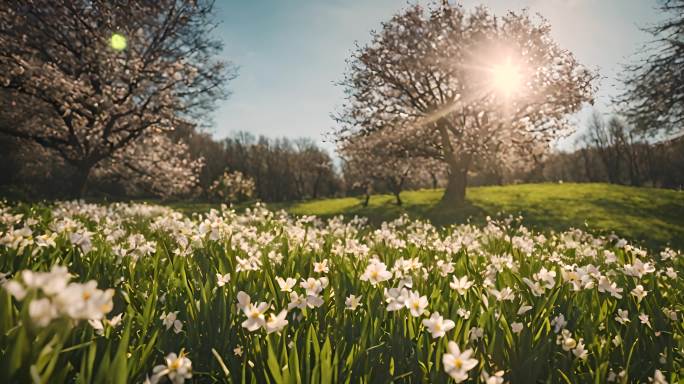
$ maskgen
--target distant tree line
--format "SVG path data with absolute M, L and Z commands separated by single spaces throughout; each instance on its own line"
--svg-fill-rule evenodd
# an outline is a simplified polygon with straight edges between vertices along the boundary
M 192 192 L 180 197 L 205 200 L 212 200 L 211 187 L 226 171 L 237 171 L 254 181 L 253 197 L 263 201 L 277 202 L 343 195 L 342 179 L 336 171 L 331 156 L 310 139 L 297 139 L 256 137 L 246 132 L 239 132 L 221 140 L 214 140 L 210 134 L 197 131 L 192 125 L 175 129 L 170 140 L 181 141 L 187 145 L 189 156 L 194 159 L 203 159 L 203 164 Z M 0 174 L 0 190 L 3 195 L 18 198 L 32 199 L 45 198 L 71 198 L 70 166 L 59 161 L 59 157 L 47 151 L 42 151 L 39 145 L 30 145 L 7 135 L 0 134 L 0 162 L 3 170 Z M 111 178 L 90 178 L 87 196 L 120 199 L 135 197 L 157 197 L 161 195 L 152 190 L 130 190 L 127 180 Z
M 224 139 L 214 140 L 208 133 L 192 133 L 187 140 L 192 154 L 205 159 L 205 166 L 199 176 L 200 195 L 204 194 L 215 180 L 226 170 L 238 171 L 254 180 L 255 190 L 254 197 L 264 201 L 275 202 L 318 198 L 343 195 L 342 182 L 335 169 L 331 156 L 310 139 L 302 138 L 298 139 L 257 137 L 247 132 L 238 132 Z
M 684 135 L 656 139 L 638 130 L 633 129 L 624 119 L 616 116 L 605 118 L 596 111 L 588 121 L 583 135 L 578 138 L 575 150 L 556 150 L 541 158 L 531 167 L 520 169 L 502 169 L 492 167 L 473 175 L 473 184 L 478 185 L 535 182 L 602 182 L 635 186 L 648 186 L 664 188 L 680 189 L 684 188 Z

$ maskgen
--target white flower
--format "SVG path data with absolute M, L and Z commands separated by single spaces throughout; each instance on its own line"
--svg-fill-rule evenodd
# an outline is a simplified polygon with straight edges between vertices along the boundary
M 524 305 L 522 305 L 517 312 L 517 315 L 522 315 L 526 313 L 533 308 L 532 306 Z
M 153 375 L 149 381 L 153 384 L 158 383 L 162 377 L 167 376 L 172 383 L 176 384 L 180 384 L 184 383 L 186 379 L 192 378 L 192 362 L 181 352 L 181 356 L 178 356 L 174 353 L 170 353 L 165 359 L 167 365 L 158 365 L 153 368 Z
M 267 334 L 274 332 L 279 332 L 289 323 L 285 318 L 287 314 L 287 310 L 283 310 L 277 315 L 270 314 L 268 319 L 265 325 Z
M 572 353 L 579 359 L 584 359 L 588 356 L 588 352 L 585 348 L 583 341 L 584 340 L 580 338 L 578 342 L 577 341 L 577 345 L 572 351 Z
M 98 335 L 103 335 L 104 333 L 104 326 L 103 321 L 99 320 L 89 319 L 88 322 L 93 328 Z
M 618 347 L 622 342 L 621 336 L 618 334 L 611 340 L 612 344 L 616 347 Z
M 513 322 L 511 325 L 511 329 L 513 333 L 520 333 L 523 329 L 524 327 L 522 323 L 518 322 Z
M 83 254 L 87 254 L 93 249 L 91 239 L 92 233 L 84 230 L 82 233 L 69 233 L 69 239 L 72 245 L 80 247 L 83 253 Z
M 300 287 L 305 288 L 307 295 L 318 295 L 322 290 L 324 288 L 323 283 L 324 280 L 312 278 L 307 278 L 309 279 L 304 280 L 300 283 Z
M 232 349 L 235 355 L 236 356 L 241 357 L 243 353 L 243 350 L 241 345 L 239 345 L 235 347 L 237 348 Z
M 510 287 L 506 287 L 500 291 L 493 289 L 490 290 L 490 294 L 492 294 L 497 300 L 498 301 L 512 301 L 515 299 L 515 295 Z
M 562 313 L 558 315 L 551 321 L 551 325 L 554 326 L 554 333 L 558 333 L 559 332 L 567 325 L 567 321 L 566 321 L 564 316 Z
M 238 305 L 238 309 L 242 310 L 251 304 L 251 300 L 250 296 L 246 293 L 242 291 L 237 292 Z
M 544 288 L 551 289 L 555 284 L 556 271 L 549 271 L 544 267 L 542 267 L 539 272 L 533 275 L 533 278 L 538 281 L 543 282 Z
M 670 278 L 671 279 L 676 279 L 677 277 L 677 272 L 671 267 L 667 267 L 666 272 L 665 271 L 666 276 Z
M 301 297 L 297 292 L 293 291 L 291 292 L 290 293 L 290 302 L 288 305 L 288 310 L 290 310 L 294 308 L 304 309 L 307 305 L 306 296 L 302 295 Z
M 269 307 L 268 303 L 262 302 L 257 306 L 250 303 L 247 307 L 243 308 L 243 312 L 247 318 L 241 325 L 249 331 L 253 332 L 265 325 L 265 318 L 264 313 Z
M 361 304 L 360 300 L 362 296 L 357 297 L 353 294 L 348 296 L 345 300 L 345 305 L 347 309 L 352 310 L 356 310 Z
M 650 328 L 652 328 L 650 323 L 650 319 L 649 316 L 643 313 L 642 313 L 637 317 L 639 318 L 641 323 L 646 325 Z
M 53 266 L 50 272 L 35 272 L 28 270 L 22 271 L 21 276 L 22 279 L 27 288 L 32 289 L 41 289 L 46 295 L 54 295 L 59 293 L 66 289 L 70 276 L 66 267 L 60 266 Z M 77 283 L 74 287 L 78 287 Z
M 36 299 L 31 301 L 29 305 L 29 315 L 32 321 L 37 325 L 43 327 L 47 326 L 52 320 L 58 316 L 57 309 L 55 308 L 50 300 L 46 298 Z
M 98 335 L 103 335 L 104 333 L 105 325 L 108 324 L 113 328 L 116 328 L 120 324 L 122 319 L 123 313 L 118 314 L 120 315 L 115 316 L 110 320 L 105 319 L 99 320 L 93 319 L 89 319 L 88 322 L 93 328 Z
M 656 384 L 668 384 L 667 380 L 663 373 L 659 370 L 657 368 L 654 373 L 654 374 L 653 378 L 649 378 L 649 382 Z
M 321 262 L 314 262 L 314 272 L 319 273 L 328 273 L 329 271 L 328 261 L 329 260 L 325 259 Z
M 412 316 L 416 317 L 420 317 L 428 306 L 427 296 L 420 296 L 419 293 L 414 292 L 410 292 L 408 297 L 405 303 L 407 308 L 409 309 Z
M 639 278 L 646 274 L 651 273 L 655 271 L 655 267 L 648 263 L 649 262 L 643 263 L 639 258 L 635 258 L 633 264 L 624 264 L 624 270 L 625 274 Z
M 630 322 L 630 320 L 628 316 L 628 311 L 626 310 L 619 309 L 617 310 L 618 314 L 615 318 L 615 320 L 621 324 L 625 325 L 625 324 Z
M 622 297 L 621 293 L 623 292 L 623 288 L 618 288 L 616 283 L 612 282 L 605 276 L 600 276 L 598 283 L 598 288 L 599 292 L 607 292 L 617 299 L 621 299 Z
M 465 295 L 470 288 L 472 287 L 473 283 L 474 282 L 469 281 L 466 275 L 460 278 L 453 276 L 452 281 L 449 285 L 451 289 L 455 290 L 461 295 Z
M 121 324 L 123 313 L 120 313 L 120 314 L 113 317 L 112 318 L 112 319 L 106 321 L 110 324 L 110 325 L 112 328 L 116 328 L 117 326 Z
M 372 285 L 376 285 L 380 282 L 388 280 L 392 277 L 392 272 L 388 271 L 385 264 L 376 259 L 372 259 L 362 275 L 360 276 L 360 280 L 365 281 L 369 281 Z
M 484 332 L 483 328 L 475 327 L 474 327 L 470 329 L 469 334 L 469 339 L 471 342 L 476 340 L 482 338 L 484 334 Z
M 219 273 L 216 274 L 217 278 L 217 283 L 218 287 L 222 287 L 226 284 L 230 282 L 231 277 L 229 273 L 222 275 Z
M 405 303 L 408 299 L 408 290 L 405 288 L 390 288 L 389 290 L 385 288 L 384 291 L 385 302 L 388 304 L 386 310 L 389 311 L 396 311 L 401 309 L 405 307 Z
M 437 268 L 439 272 L 440 276 L 445 277 L 450 273 L 454 272 L 454 266 L 453 262 L 450 261 L 438 260 L 436 264 Z
M 292 278 L 290 278 L 284 279 L 280 277 L 276 277 L 276 281 L 278 284 L 282 292 L 292 292 L 292 288 L 294 287 L 297 281 L 296 279 Z
M 160 317 L 163 322 L 163 324 L 166 328 L 168 330 L 173 326 L 175 334 L 181 333 L 183 325 L 181 321 L 177 319 L 178 310 L 174 312 L 170 312 L 167 314 L 162 313 Z
M 4 289 L 18 300 L 23 300 L 27 293 L 27 292 L 23 285 L 19 282 L 15 280 L 11 280 L 2 285 Z
M 61 313 L 66 313 L 70 318 L 83 320 L 92 319 L 100 319 L 113 308 L 113 300 L 114 290 L 110 289 L 104 290 L 97 289 L 97 281 L 91 280 L 84 284 L 72 283 L 58 293 L 54 299 L 54 302 Z
M 481 380 L 486 384 L 503 384 L 504 382 L 504 377 L 503 379 L 504 371 L 501 371 L 503 370 L 498 371 L 492 375 L 490 375 L 485 371 L 483 369 L 481 376 Z
M 569 351 L 573 349 L 577 346 L 577 342 L 572 336 L 571 332 L 567 329 L 563 329 L 560 336 L 559 334 L 557 337 L 557 344 L 560 344 L 563 350 L 565 351 Z
M 178 311 L 174 311 L 176 312 L 169 312 L 168 314 L 164 313 L 160 316 L 160 320 L 162 320 L 163 324 L 166 328 L 168 331 L 173 324 L 177 317 Z
M 174 332 L 177 334 L 181 332 L 183 327 L 183 324 L 179 319 L 175 320 L 173 324 Z
M 631 292 L 631 294 L 637 298 L 637 302 L 639 302 L 646 296 L 648 291 L 645 291 L 642 285 L 638 284 Z
M 431 334 L 433 338 L 437 338 L 442 337 L 450 330 L 455 327 L 455 323 L 450 319 L 445 320 L 438 312 L 434 312 L 429 319 L 423 319 L 422 324 L 428 329 Z
M 445 371 L 458 383 L 462 382 L 468 379 L 468 371 L 477 366 L 478 362 L 476 359 L 472 359 L 471 356 L 473 352 L 470 348 L 462 352 L 456 343 L 452 341 L 450 341 L 447 348 L 448 352 L 443 355 L 442 359 Z
M 465 319 L 467 319 L 470 317 L 471 313 L 470 311 L 464 309 L 464 308 L 460 308 L 457 310 L 457 314 L 461 317 Z

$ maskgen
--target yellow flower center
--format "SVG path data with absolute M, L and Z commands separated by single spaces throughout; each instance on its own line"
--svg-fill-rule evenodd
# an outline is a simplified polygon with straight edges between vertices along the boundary
M 459 358 L 461 357 L 456 357 L 454 360 L 454 366 L 458 369 L 460 370 L 461 369 L 463 365 L 463 361 Z
M 565 341 L 565 345 L 569 348 L 574 348 L 576 345 L 576 341 L 572 338 L 567 338 Z

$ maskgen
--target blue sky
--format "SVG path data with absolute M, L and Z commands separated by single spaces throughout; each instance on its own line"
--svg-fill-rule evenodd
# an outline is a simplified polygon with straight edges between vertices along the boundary
M 334 84 L 342 78 L 348 58 L 356 42 L 363 44 L 369 40 L 369 31 L 379 28 L 381 22 L 406 6 L 406 0 L 217 0 L 217 18 L 221 23 L 217 35 L 225 44 L 223 56 L 240 67 L 239 76 L 229 86 L 233 94 L 229 99 L 222 101 L 214 115 L 215 125 L 211 131 L 216 139 L 241 130 L 271 137 L 310 137 L 332 151 L 333 145 L 325 142 L 325 134 L 335 127 L 330 115 L 343 101 L 342 88 Z M 571 50 L 582 64 L 599 69 L 602 76 L 598 96 L 598 109 L 607 111 L 606 103 L 619 85 L 617 78 L 622 64 L 634 59 L 634 54 L 650 37 L 638 28 L 648 26 L 659 19 L 656 0 L 466 0 L 461 2 L 468 10 L 479 4 L 485 4 L 497 14 L 527 8 L 534 13 L 539 13 L 550 21 L 554 38 L 564 48 Z M 589 113 L 588 108 L 573 118 L 582 126 Z M 570 147 L 575 139 L 569 137 L 560 146 Z

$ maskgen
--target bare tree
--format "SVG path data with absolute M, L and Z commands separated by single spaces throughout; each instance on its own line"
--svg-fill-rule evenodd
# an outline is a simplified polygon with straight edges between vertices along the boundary
M 684 119 L 684 0 L 661 0 L 660 10 L 666 15 L 671 16 L 661 23 L 646 30 L 654 36 L 654 41 L 644 49 L 645 59 L 640 62 L 626 66 L 625 87 L 625 93 L 616 100 L 622 104 L 625 114 L 632 125 L 652 135 L 675 133 L 683 131 Z
M 551 38 L 549 25 L 543 21 L 536 23 L 525 13 L 510 13 L 498 19 L 485 8 L 478 8 L 468 15 L 457 5 L 445 3 L 427 10 L 417 5 L 411 6 L 382 25 L 381 31 L 372 33 L 372 43 L 356 50 L 349 63 L 349 69 L 343 82 L 348 100 L 336 117 L 342 128 L 336 133 L 339 141 L 358 132 L 366 134 L 382 131 L 384 136 L 399 144 L 396 154 L 407 152 L 413 157 L 427 157 L 440 160 L 448 166 L 449 176 L 443 202 L 458 204 L 464 201 L 468 172 L 479 159 L 504 154 L 526 155 L 530 146 L 537 148 L 571 129 L 565 115 L 579 109 L 584 102 L 592 101 L 594 74 L 579 64 L 570 52 L 562 49 Z
M 585 138 L 585 144 L 596 149 L 606 170 L 606 174 L 610 183 L 616 184 L 620 182 L 621 169 L 622 167 L 623 147 L 622 132 L 619 131 L 622 127 L 611 120 L 608 125 L 602 116 L 598 111 L 594 111 L 588 122 L 587 131 Z
M 139 156 L 129 157 L 142 151 L 132 147 L 153 143 L 160 156 L 143 158 L 145 162 L 169 160 L 178 149 L 172 140 L 163 139 L 159 135 L 198 118 L 213 107 L 215 99 L 225 97 L 224 83 L 236 74 L 230 65 L 213 59 L 221 45 L 210 37 L 215 25 L 211 19 L 213 1 L 168 0 L 123 2 L 119 1 L 29 0 L 7 0 L 0 9 L 0 86 L 22 102 L 18 107 L 24 115 L 30 115 L 36 104 L 49 111 L 49 115 L 31 123 L 0 127 L 3 133 L 34 142 L 56 153 L 76 170 L 73 182 L 73 195 L 81 195 L 94 168 L 102 172 L 125 170 L 143 174 L 142 178 L 158 178 L 169 172 L 180 171 L 174 179 L 189 179 L 184 158 L 161 167 L 140 167 Z

